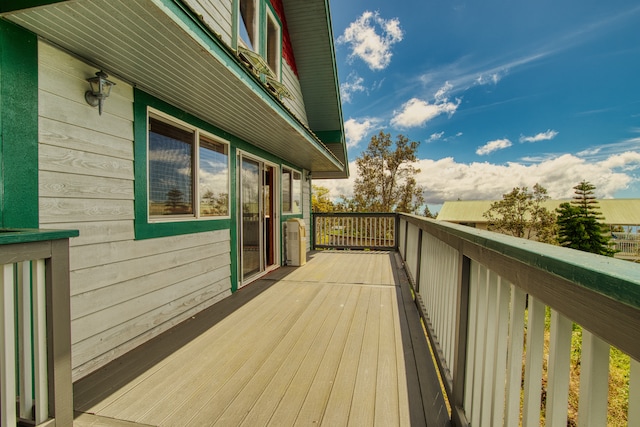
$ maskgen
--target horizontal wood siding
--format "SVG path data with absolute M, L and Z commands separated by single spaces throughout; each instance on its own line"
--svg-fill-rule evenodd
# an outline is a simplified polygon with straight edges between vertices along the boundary
M 298 77 L 284 60 L 282 63 L 282 82 L 287 88 L 292 95 L 294 99 L 283 99 L 284 103 L 304 124 L 309 125 L 302 92 Z
M 184 2 L 210 30 L 217 34 L 223 42 L 230 46 L 232 45 L 232 39 L 233 23 L 232 16 L 233 0 L 218 0 L 214 1 L 208 0 L 185 0 Z
M 111 95 L 106 101 L 102 116 L 84 101 L 84 92 L 89 88 L 85 78 L 92 77 L 97 70 L 42 41 L 39 45 L 39 186 L 40 228 L 79 229 L 80 236 L 70 241 L 72 357 L 74 381 L 84 376 L 230 294 L 230 230 L 138 241 L 134 240 L 133 106 L 133 88 L 118 79 Z

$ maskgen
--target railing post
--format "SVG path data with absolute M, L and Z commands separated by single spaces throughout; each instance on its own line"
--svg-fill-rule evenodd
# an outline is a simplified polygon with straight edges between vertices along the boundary
M 315 250 L 316 242 L 316 232 L 315 234 L 316 226 L 315 222 L 316 220 L 316 216 L 312 211 L 310 220 L 311 224 L 311 231 L 310 229 L 311 237 L 311 250 Z
M 71 366 L 71 333 L 69 273 L 69 243 L 67 239 L 52 241 L 52 256 L 46 263 L 47 313 L 49 353 L 48 357 L 49 383 L 49 409 L 52 415 L 56 420 L 56 425 L 69 426 L 73 425 L 73 400 Z
M 454 426 L 466 426 L 468 423 L 464 408 L 466 364 L 468 333 L 469 298 L 471 259 L 463 255 L 462 250 L 460 250 L 460 259 L 458 272 L 457 301 L 457 310 L 456 317 L 457 321 L 456 330 L 456 337 L 453 373 L 453 386 L 451 403 L 452 409 L 452 421 Z
M 395 212 L 394 223 L 394 246 L 395 250 L 399 251 L 399 240 L 400 214 L 396 213 Z

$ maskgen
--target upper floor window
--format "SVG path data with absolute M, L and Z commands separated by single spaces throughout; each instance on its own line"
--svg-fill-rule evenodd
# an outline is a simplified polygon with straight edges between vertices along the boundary
M 258 7 L 257 0 L 239 0 L 239 17 L 238 34 L 239 38 L 245 45 L 249 49 L 258 52 L 259 20 Z
M 148 150 L 148 210 L 150 219 L 225 217 L 229 216 L 229 148 L 227 143 L 200 130 L 157 113 L 149 113 Z
M 282 41 L 281 27 L 275 14 L 268 7 L 267 12 L 266 45 L 266 59 L 269 66 L 276 76 L 276 80 L 280 80 L 280 73 L 282 53 Z
M 302 213 L 301 194 L 302 194 L 301 187 L 301 173 L 297 171 L 285 168 L 283 168 L 282 177 L 282 209 L 284 213 L 297 214 Z
M 273 75 L 269 76 L 280 82 L 280 75 L 282 56 L 282 27 L 279 18 L 268 1 L 260 0 L 238 0 L 238 12 L 237 35 L 238 45 L 246 48 L 261 56 L 264 61 Z M 266 67 L 262 72 L 268 74 Z

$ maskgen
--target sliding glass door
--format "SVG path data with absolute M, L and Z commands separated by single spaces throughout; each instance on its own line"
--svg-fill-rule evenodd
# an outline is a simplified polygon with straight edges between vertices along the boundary
M 239 180 L 240 184 L 240 205 L 238 210 L 240 215 L 240 248 L 241 286 L 254 277 L 259 275 L 277 262 L 275 249 L 277 245 L 277 225 L 274 198 L 275 190 L 275 167 L 257 159 L 240 154 Z

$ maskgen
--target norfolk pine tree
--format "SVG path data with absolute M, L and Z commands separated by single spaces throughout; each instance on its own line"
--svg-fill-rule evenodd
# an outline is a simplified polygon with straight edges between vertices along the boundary
M 558 238 L 560 245 L 579 250 L 608 256 L 612 256 L 616 252 L 608 246 L 609 239 L 606 235 L 605 227 L 599 220 L 605 219 L 600 215 L 598 204 L 594 195 L 595 186 L 586 181 L 583 181 L 574 187 L 575 194 L 571 203 L 562 203 L 557 210 L 558 216 L 557 222 L 559 227 Z

